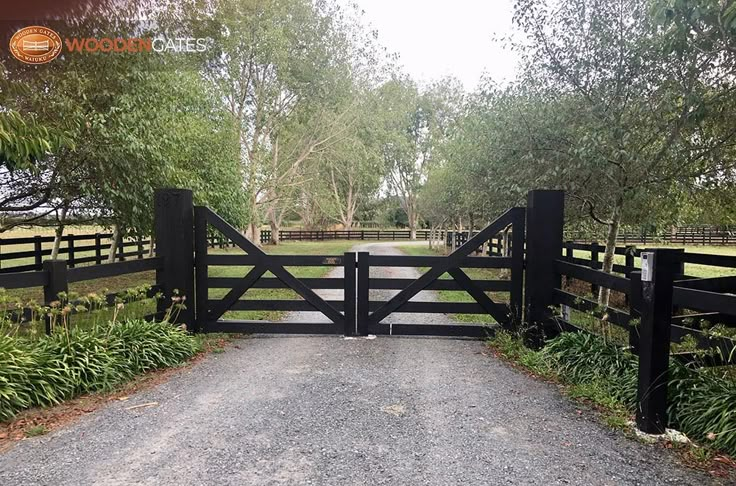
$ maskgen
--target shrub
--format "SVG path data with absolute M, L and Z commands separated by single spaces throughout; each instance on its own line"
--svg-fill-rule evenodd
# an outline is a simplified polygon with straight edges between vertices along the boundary
M 542 353 L 547 356 L 562 377 L 573 384 L 596 384 L 600 387 L 604 387 L 611 396 L 632 410 L 636 407 L 637 393 L 638 359 L 626 349 L 607 343 L 600 337 L 589 333 L 581 332 L 577 333 L 563 333 L 552 341 L 543 349 Z
M 110 338 L 118 340 L 119 352 L 131 371 L 139 373 L 163 367 L 176 366 L 198 352 L 200 348 L 200 342 L 178 327 L 140 320 L 129 320 L 111 328 Z
M 18 411 L 34 406 L 45 406 L 54 404 L 78 394 L 108 390 L 140 373 L 155 369 L 179 365 L 199 351 L 201 342 L 181 329 L 166 322 L 153 323 L 142 320 L 130 320 L 86 329 L 59 327 L 52 335 L 33 340 L 0 334 L 0 420 L 11 419 Z

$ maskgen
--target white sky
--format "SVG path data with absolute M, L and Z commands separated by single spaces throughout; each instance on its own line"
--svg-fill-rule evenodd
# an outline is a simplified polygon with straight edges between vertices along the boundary
M 498 82 L 513 79 L 516 63 L 516 59 L 513 53 L 503 49 L 500 43 L 494 43 L 494 37 L 504 37 L 512 32 L 512 0 L 352 0 L 364 10 L 366 21 L 379 32 L 379 41 L 392 52 L 400 54 L 400 62 L 415 80 L 425 82 L 451 74 L 462 81 L 468 91 L 473 89 L 485 70 Z

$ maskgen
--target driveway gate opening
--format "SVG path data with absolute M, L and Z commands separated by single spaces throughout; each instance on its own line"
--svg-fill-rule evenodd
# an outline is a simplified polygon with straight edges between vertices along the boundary
M 453 322 L 448 315 L 445 325 L 419 322 L 408 324 L 391 324 L 383 321 L 394 313 L 468 314 L 489 315 L 499 324 L 508 328 L 521 319 L 524 262 L 525 212 L 523 208 L 512 208 L 450 254 L 443 256 L 374 255 L 348 252 L 341 256 L 289 255 L 268 255 L 207 207 L 195 207 L 196 330 L 208 332 L 323 334 L 365 335 L 370 334 L 455 336 L 482 337 L 488 334 L 488 325 Z M 227 311 L 319 311 L 326 322 L 251 321 L 222 319 Z M 420 302 L 413 299 L 423 290 L 442 290 L 465 291 L 475 302 Z M 429 268 L 417 279 L 370 278 L 370 267 L 408 267 Z M 499 233 L 511 230 L 510 249 L 504 256 L 472 256 L 477 250 Z M 343 267 L 343 276 L 324 278 L 297 278 L 285 268 L 300 266 Z M 257 289 L 292 289 L 304 300 L 267 300 L 241 299 L 248 290 Z M 208 253 L 208 231 L 213 227 L 245 253 Z M 508 269 L 509 279 L 487 280 L 473 279 L 463 270 L 468 268 Z M 241 267 L 245 273 L 242 277 L 209 276 L 212 266 Z M 397 294 L 385 301 L 370 300 L 370 289 L 399 290 Z M 324 289 L 341 289 L 341 299 L 326 300 L 314 291 Z M 486 292 L 509 293 L 508 304 L 494 301 Z M 210 298 L 210 289 L 228 289 L 223 297 L 215 299 Z

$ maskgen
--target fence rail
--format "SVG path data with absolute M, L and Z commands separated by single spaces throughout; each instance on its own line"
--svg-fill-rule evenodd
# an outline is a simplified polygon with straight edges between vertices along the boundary
M 563 243 L 564 257 L 565 261 L 595 269 L 601 269 L 605 247 L 596 242 L 586 243 L 568 241 Z M 680 248 L 681 255 L 679 259 L 680 273 L 684 278 L 696 278 L 686 276 L 686 264 L 694 264 L 698 265 L 736 269 L 736 256 L 691 252 L 686 252 Z M 640 270 L 640 259 L 642 252 L 650 250 L 629 246 L 615 248 L 615 255 L 624 256 L 624 264 L 614 263 L 612 272 L 629 276 L 631 272 Z M 576 255 L 575 251 L 586 252 L 586 256 Z

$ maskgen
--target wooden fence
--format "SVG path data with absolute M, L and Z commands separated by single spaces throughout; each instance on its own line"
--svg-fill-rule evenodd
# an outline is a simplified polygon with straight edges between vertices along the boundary
M 615 265 L 613 275 L 600 270 L 603 246 L 562 241 L 564 218 L 563 193 L 555 191 L 540 191 L 530 196 L 527 215 L 525 298 L 525 321 L 530 328 L 531 341 L 540 343 L 566 331 L 595 332 L 591 322 L 602 328 L 609 325 L 624 330 L 631 351 L 639 356 L 637 425 L 643 432 L 662 433 L 667 423 L 667 378 L 670 356 L 690 362 L 701 352 L 671 352 L 672 343 L 678 344 L 689 338 L 702 351 L 709 351 L 698 363 L 705 365 L 734 364 L 736 341 L 729 338 L 730 333 L 712 333 L 704 323 L 719 324 L 727 328 L 736 327 L 736 277 L 695 278 L 684 275 L 685 264 L 690 263 L 715 267 L 736 268 L 736 257 L 687 252 L 675 249 L 642 250 L 631 248 L 617 248 L 616 254 L 625 255 L 625 263 Z M 607 308 L 600 308 L 595 293 L 602 287 L 611 290 L 615 298 Z M 590 258 L 575 257 L 574 250 L 590 251 Z M 576 281 L 584 282 L 582 291 Z
M 100 279 L 153 270 L 157 270 L 157 282 L 159 281 L 162 259 L 155 257 L 98 265 L 72 268 L 68 267 L 68 262 L 63 260 L 47 260 L 42 263 L 42 270 L 32 271 L 11 272 L 0 274 L 0 287 L 7 290 L 43 287 L 43 306 L 50 306 L 54 302 L 59 300 L 59 294 L 68 292 L 70 283 Z M 10 311 L 12 320 L 20 323 L 29 321 L 32 316 L 33 309 L 24 308 Z M 109 307 L 116 305 L 118 293 L 110 293 L 105 296 L 105 305 Z M 149 291 L 147 297 L 152 298 L 163 288 L 160 284 L 154 283 Z M 68 302 L 71 315 L 77 314 L 77 305 L 83 304 L 82 300 Z M 46 334 L 51 332 L 51 320 L 48 315 L 44 317 Z M 163 308 L 156 313 L 145 317 L 150 319 L 161 315 Z
M 736 328 L 736 277 L 694 278 L 683 274 L 687 263 L 736 269 L 736 256 L 689 253 L 673 249 L 644 250 L 632 248 L 617 248 L 616 253 L 624 256 L 624 264 L 615 264 L 613 274 L 601 272 L 602 245 L 563 242 L 564 212 L 564 194 L 559 191 L 531 191 L 525 217 L 526 234 L 518 232 L 513 247 L 525 249 L 518 253 L 511 286 L 519 286 L 516 299 L 521 300 L 521 287 L 523 283 L 523 321 L 530 340 L 538 343 L 569 330 L 589 332 L 585 323 L 576 319 L 580 313 L 624 330 L 631 350 L 639 356 L 639 404 L 636 423 L 642 431 L 662 433 L 667 422 L 667 380 L 671 343 L 680 343 L 690 335 L 701 349 L 721 351 L 702 364 L 720 365 L 733 363 L 736 343 L 725 334 L 715 335 L 702 325 L 706 321 Z M 136 260 L 76 268 L 64 260 L 42 261 L 40 270 L 20 271 L 0 275 L 0 288 L 44 287 L 44 303 L 49 304 L 68 288 L 69 283 L 150 270 L 156 270 L 154 291 L 161 292 L 157 313 L 163 313 L 174 295 L 194 296 L 195 273 L 201 287 L 207 287 L 207 260 L 199 257 L 195 263 L 193 238 L 184 238 L 194 227 L 192 192 L 184 190 L 156 191 L 155 210 L 156 258 L 142 258 L 142 251 L 135 252 Z M 319 304 L 314 294 L 295 278 L 280 270 L 296 257 L 311 263 L 338 265 L 342 260 L 333 257 L 285 255 L 278 258 L 265 258 L 266 265 L 252 270 L 258 279 L 268 269 Z M 428 288 L 431 280 L 468 264 L 453 258 L 407 257 L 403 264 L 434 267 L 410 286 L 417 291 Z M 368 234 L 399 239 L 400 230 L 321 232 L 322 239 L 369 239 Z M 628 298 L 605 309 L 599 307 L 593 292 L 602 286 Z M 75 266 L 84 258 L 100 261 L 95 250 L 99 245 L 76 246 L 74 237 L 71 252 Z M 486 235 L 469 242 L 473 247 L 491 240 L 491 253 L 508 250 L 496 246 L 503 228 L 499 225 Z M 243 265 L 258 265 L 258 258 L 251 255 L 219 255 L 210 264 L 235 261 Z M 226 240 L 208 239 L 207 228 L 200 224 L 197 233 L 198 248 L 228 244 Z M 371 318 L 373 323 L 379 323 L 381 317 L 397 309 L 410 293 L 405 289 L 388 309 Z M 361 261 L 374 264 L 398 264 L 394 260 L 369 257 L 352 261 L 348 267 L 352 273 Z M 180 321 L 193 326 L 198 302 L 182 311 Z M 371 309 L 364 290 L 358 298 L 357 314 L 365 316 Z M 253 276 L 227 281 L 242 292 L 253 283 Z M 474 267 L 506 267 L 485 262 L 491 258 L 468 256 Z M 473 290 L 477 302 L 486 302 L 482 292 L 489 289 L 458 285 Z M 435 305 L 437 312 L 453 312 L 456 307 Z M 594 287 L 578 291 L 574 281 L 581 281 Z M 232 229 L 230 237 L 247 246 L 237 231 Z M 468 283 L 468 276 L 456 272 L 455 281 Z M 575 250 L 589 251 L 590 258 L 575 256 Z M 83 249 L 94 255 L 77 258 L 76 252 Z M 690 354 L 673 353 L 676 359 L 692 359 Z M 357 272 L 370 282 L 367 271 L 358 267 Z M 298 231 L 299 238 L 311 238 L 315 236 Z M 448 284 L 437 280 L 438 289 Z M 201 292 L 196 301 L 208 298 Z M 138 250 L 143 241 L 133 242 Z M 501 264 L 509 258 L 495 258 Z M 467 245 L 461 255 L 469 255 Z
M 0 273 L 31 271 L 42 271 L 44 257 L 48 257 L 52 254 L 53 236 L 41 236 L 37 236 L 13 238 L 0 238 Z M 62 237 L 59 252 L 59 258 L 64 258 L 71 269 L 81 265 L 107 263 L 113 234 L 107 233 L 90 234 L 80 235 L 69 234 Z M 132 258 L 141 259 L 150 254 L 151 239 L 135 238 L 125 238 L 118 245 L 115 260 L 121 262 Z

